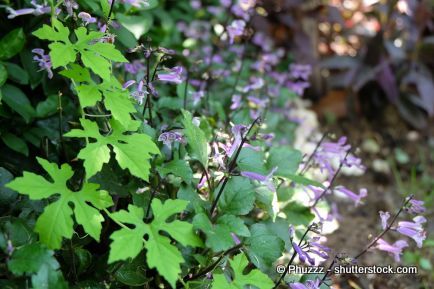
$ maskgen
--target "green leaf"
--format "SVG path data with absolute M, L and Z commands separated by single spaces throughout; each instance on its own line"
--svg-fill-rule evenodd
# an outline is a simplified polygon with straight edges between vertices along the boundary
M 184 133 L 187 139 L 187 148 L 189 153 L 192 158 L 197 160 L 206 168 L 208 164 L 208 146 L 205 134 L 201 129 L 193 124 L 192 117 L 191 113 L 187 111 L 182 110 L 183 117 Z
M 101 100 L 101 96 L 104 95 L 104 103 L 107 109 L 110 110 L 114 118 L 122 124 L 126 128 L 131 120 L 130 114 L 136 111 L 127 90 L 124 90 L 118 80 L 114 76 L 109 81 L 105 81 L 101 84 L 95 83 L 90 77 L 89 70 L 78 65 L 71 65 L 72 69 L 62 71 L 61 74 L 76 81 L 76 87 L 80 102 L 82 107 L 92 106 L 96 104 L 96 102 Z
M 139 40 L 141 36 L 148 32 L 150 28 L 151 28 L 153 23 L 153 19 L 152 14 L 148 13 L 143 13 L 137 16 L 129 15 L 117 14 L 117 17 L 116 17 L 120 24 L 121 24 L 129 31 L 134 35 L 137 40 Z
M 250 233 L 248 229 L 245 225 L 243 220 L 239 218 L 232 215 L 225 215 L 217 219 L 217 223 L 213 225 L 205 213 L 199 213 L 194 217 L 193 222 L 194 227 L 203 231 L 207 237 L 206 242 L 207 247 L 210 247 L 214 252 L 218 252 L 226 250 L 234 246 L 235 242 L 231 235 L 232 232 L 238 236 L 249 237 Z
M 100 0 L 100 4 L 103 12 L 103 15 L 107 18 L 109 16 L 110 8 L 109 2 L 105 0 Z
M 108 163 L 110 156 L 109 144 L 112 148 L 119 166 L 123 169 L 128 169 L 132 175 L 147 181 L 149 177 L 150 165 L 149 160 L 153 154 L 160 154 L 159 149 L 148 135 L 136 133 L 134 134 L 125 134 L 130 131 L 137 131 L 141 122 L 131 122 L 130 127 L 125 130 L 117 121 L 113 120 L 110 122 L 113 130 L 111 134 L 107 136 L 103 136 L 99 133 L 99 129 L 96 123 L 86 119 L 80 119 L 83 129 L 84 130 L 74 129 L 64 135 L 70 137 L 88 137 L 96 140 L 96 142 L 90 143 L 79 152 L 78 158 L 83 159 L 87 180 L 101 170 L 104 163 Z
M 41 118 L 45 118 L 54 114 L 57 112 L 59 104 L 58 96 L 56 95 L 49 95 L 46 100 L 39 102 L 36 107 L 36 117 Z
M 0 87 L 3 86 L 6 81 L 8 77 L 8 73 L 6 67 L 2 64 L 0 64 Z
M 237 159 L 237 165 L 240 170 L 240 171 L 244 171 L 255 172 L 263 175 L 267 175 L 270 170 L 265 169 L 265 162 L 264 164 L 265 156 L 264 154 L 261 150 L 260 152 L 256 151 L 251 148 L 243 148 L 240 152 L 239 156 Z
M 76 57 L 76 52 L 71 44 L 66 44 L 58 42 L 54 42 L 49 45 L 50 50 L 49 54 L 52 62 L 52 67 L 55 68 L 67 65 L 68 64 L 75 61 Z
M 7 206 L 13 202 L 16 199 L 17 195 L 15 192 L 10 189 L 4 186 L 13 179 L 13 176 L 9 171 L 2 167 L 0 167 L 0 206 L 4 205 Z
M 252 225 L 250 231 L 252 236 L 246 240 L 247 249 L 247 253 L 254 264 L 259 268 L 264 269 L 272 265 L 282 254 L 284 246 L 284 242 L 277 236 L 264 224 L 260 223 Z
M 147 270 L 145 263 L 145 258 L 144 254 L 140 254 L 131 261 L 127 261 L 120 266 L 120 268 L 115 271 L 114 275 L 117 281 L 127 285 L 136 287 L 141 286 L 149 282 L 149 278 L 146 275 Z
M 175 288 L 175 284 L 181 271 L 180 264 L 184 262 L 182 255 L 178 249 L 173 245 L 168 237 L 159 234 L 160 231 L 164 231 L 184 246 L 198 247 L 202 246 L 201 240 L 196 236 L 193 230 L 193 226 L 189 223 L 177 220 L 168 223 L 167 219 L 173 215 L 182 212 L 186 207 L 188 202 L 180 200 L 167 200 L 163 205 L 159 199 L 153 199 L 151 206 L 154 217 L 153 221 L 149 224 L 143 223 L 144 213 L 143 209 L 132 205 L 128 205 L 128 211 L 122 210 L 111 215 L 118 222 L 134 225 L 133 229 L 126 227 L 114 232 L 110 237 L 113 241 L 110 248 L 109 263 L 136 257 L 143 248 L 147 248 L 146 259 L 149 268 L 156 268 L 159 273 L 166 279 L 173 288 Z M 147 240 L 143 239 L 144 235 L 148 236 Z
M 54 257 L 54 252 L 48 249 L 44 246 L 37 243 L 33 243 L 19 248 L 14 252 L 11 259 L 8 263 L 8 267 L 11 272 L 16 275 L 20 276 L 26 273 L 37 273 L 43 265 L 48 265 L 51 269 L 56 270 L 60 267 L 58 262 Z
M 247 178 L 239 177 L 232 177 L 228 182 L 218 204 L 221 212 L 236 215 L 245 215 L 249 213 L 253 208 L 255 199 L 255 192 L 253 186 Z M 217 192 L 219 189 L 217 187 Z
M 19 84 L 26 85 L 29 83 L 29 76 L 27 71 L 22 68 L 18 65 L 8 62 L 3 63 L 6 67 L 9 79 Z
M 26 156 L 28 156 L 29 150 L 28 152 L 28 147 L 25 141 L 13 134 L 7 132 L 0 135 L 1 138 L 6 145 L 13 150 L 22 154 Z
M 274 175 L 284 177 L 293 176 L 296 172 L 302 159 L 302 155 L 300 151 L 293 149 L 289 147 L 274 147 L 270 150 L 269 157 L 267 162 L 267 166 L 270 170 L 276 167 L 278 168 Z
M 11 58 L 20 52 L 24 46 L 25 42 L 25 35 L 22 28 L 16 28 L 5 35 L 0 41 L 0 60 L 5 60 Z
M 94 73 L 98 74 L 101 78 L 106 79 L 110 79 L 111 72 L 110 70 L 111 66 L 110 62 L 101 57 L 97 57 L 94 53 L 86 51 L 81 52 L 81 58 L 85 66 L 90 68 Z
M 249 264 L 247 257 L 243 254 L 239 254 L 234 256 L 232 260 L 228 260 L 233 271 L 232 279 L 230 283 L 224 274 L 214 274 L 214 279 L 212 283 L 212 289 L 241 289 L 248 285 L 251 285 L 260 289 L 270 289 L 274 287 L 274 283 L 268 276 L 257 269 L 252 270 L 247 274 L 243 274 L 246 268 Z
M 295 183 L 300 184 L 306 186 L 310 185 L 325 189 L 324 185 L 321 183 L 317 181 L 309 179 L 301 175 L 292 175 L 288 174 L 287 176 L 286 174 L 286 178 L 294 182 Z
M 70 32 L 68 28 L 63 25 L 60 21 L 53 17 L 52 21 L 53 27 L 45 24 L 40 28 L 32 33 L 34 35 L 40 39 L 54 41 L 60 41 L 66 44 L 70 44 L 69 36 Z
M 173 174 L 182 178 L 186 183 L 190 183 L 193 176 L 192 170 L 191 169 L 187 161 L 181 160 L 174 160 L 169 162 L 168 162 L 157 168 L 157 170 L 163 177 L 169 174 Z
M 25 94 L 18 88 L 9 84 L 5 84 L 1 89 L 2 94 L 3 96 L 2 101 L 8 105 L 12 109 L 22 116 L 27 123 L 29 123 L 35 115 L 35 112 L 30 102 Z
M 45 199 L 53 195 L 59 195 L 59 198 L 45 207 L 44 211 L 37 220 L 35 230 L 40 236 L 40 240 L 50 248 L 57 249 L 61 247 L 62 237 L 70 239 L 73 233 L 73 223 L 72 214 L 74 213 L 77 223 L 83 226 L 85 232 L 98 241 L 101 233 L 101 224 L 105 219 L 98 211 L 112 205 L 112 200 L 108 193 L 104 191 L 98 190 L 99 185 L 90 183 L 85 183 L 79 192 L 72 192 L 65 184 L 73 175 L 71 167 L 67 164 L 63 164 L 60 168 L 55 164 L 37 157 L 38 162 L 45 170 L 54 182 L 48 181 L 39 175 L 28 172 L 24 172 L 23 176 L 15 179 L 6 186 L 28 196 L 33 200 Z M 74 205 L 74 210 L 69 206 L 70 202 Z
M 311 209 L 297 202 L 289 202 L 282 210 L 286 215 L 286 217 L 290 224 L 297 225 L 307 225 L 312 221 L 315 216 L 315 215 L 311 213 Z

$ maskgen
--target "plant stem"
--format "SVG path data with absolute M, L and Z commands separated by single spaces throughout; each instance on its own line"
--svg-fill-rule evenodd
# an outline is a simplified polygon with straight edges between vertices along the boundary
M 244 144 L 247 140 L 247 138 L 253 128 L 257 122 L 259 122 L 260 118 L 258 116 L 253 122 L 249 128 L 247 132 L 243 137 L 239 146 L 236 151 L 235 155 L 230 162 L 225 176 L 222 178 L 224 179 L 219 191 L 213 203 L 210 211 L 210 215 L 213 216 L 214 211 L 217 205 L 219 199 L 232 173 L 236 166 L 236 162 L 239 155 Z
M 285 269 L 285 270 L 280 277 L 273 288 L 274 289 L 276 289 L 280 284 L 288 272 L 289 270 L 289 268 L 294 260 L 297 254 L 296 250 L 293 248 L 294 251 L 292 256 Z M 312 223 L 311 225 L 309 225 L 299 242 L 297 246 L 301 246 L 301 244 L 308 233 L 311 229 L 313 225 Z
M 395 215 L 394 216 L 386 228 L 376 237 L 359 253 L 353 258 L 356 259 L 357 259 L 367 252 L 377 241 L 391 229 L 394 223 L 398 217 L 412 198 L 415 197 L 412 195 L 410 196 L 404 200 L 402 205 Z
M 351 148 L 350 150 L 348 150 L 344 158 L 341 162 L 338 168 L 332 178 L 329 184 L 325 190 L 324 188 L 324 190 L 319 197 L 315 199 L 314 203 L 310 206 L 310 208 L 314 208 L 322 197 L 330 190 L 334 183 L 334 180 L 335 182 L 337 176 L 341 170 L 346 159 L 350 153 L 351 152 Z
M 198 278 L 207 274 L 207 273 L 212 271 L 220 262 L 223 258 L 225 256 L 231 254 L 231 253 L 236 251 L 243 247 L 243 244 L 239 244 L 223 252 L 216 261 L 211 264 L 205 268 L 201 271 L 194 275 L 190 277 L 187 277 L 187 276 L 182 279 L 185 281 L 189 281 L 194 280 Z
M 300 173 L 300 175 L 304 175 L 304 174 L 307 170 L 309 167 L 309 165 L 313 158 L 316 153 L 320 147 L 320 146 L 325 139 L 328 134 L 328 131 L 326 131 L 322 136 L 320 140 L 317 144 L 314 150 L 310 156 L 309 157 L 305 164 L 305 165 Z

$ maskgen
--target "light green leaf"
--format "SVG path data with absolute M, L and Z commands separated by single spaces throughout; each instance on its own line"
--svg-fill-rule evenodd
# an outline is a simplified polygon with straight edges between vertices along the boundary
M 82 107 L 86 107 L 95 105 L 98 100 L 99 102 L 102 98 L 102 95 L 97 85 L 89 84 L 91 85 L 78 85 L 76 88 L 79 99 L 82 106 Z
M 148 13 L 143 13 L 137 16 L 129 15 L 117 14 L 117 17 L 116 17 L 120 24 L 121 24 L 129 31 L 134 35 L 137 40 L 139 40 L 141 36 L 148 32 L 151 27 L 153 23 L 153 19 L 152 14 Z
M 233 271 L 233 274 L 231 282 L 227 280 L 224 274 L 214 274 L 214 279 L 212 285 L 212 289 L 221 289 L 225 288 L 232 289 L 241 289 L 248 285 L 251 285 L 260 289 L 270 289 L 274 287 L 274 283 L 268 276 L 257 269 L 252 270 L 247 274 L 243 274 L 244 270 L 249 264 L 247 257 L 243 254 L 239 254 L 234 256 L 232 260 L 229 260 L 229 262 Z
M 184 262 L 182 255 L 176 246 L 172 245 L 169 238 L 160 234 L 159 231 L 164 231 L 177 241 L 185 246 L 202 247 L 201 241 L 194 232 L 191 224 L 178 220 L 168 223 L 167 219 L 173 215 L 182 212 L 186 207 L 188 202 L 181 200 L 167 200 L 164 204 L 158 199 L 153 199 L 151 206 L 154 217 L 153 221 L 149 224 L 143 223 L 144 213 L 143 209 L 132 205 L 128 205 L 128 211 L 122 210 L 111 215 L 119 222 L 134 225 L 133 229 L 125 227 L 113 233 L 110 238 L 113 240 L 110 251 L 109 260 L 109 264 L 118 260 L 123 260 L 137 256 L 143 248 L 147 248 L 146 259 L 147 263 L 150 268 L 156 268 L 159 273 L 166 279 L 173 288 L 175 288 L 175 284 L 181 271 L 180 264 Z M 148 235 L 148 239 L 145 242 L 144 235 Z
M 101 57 L 97 57 L 94 52 L 89 52 L 85 50 L 81 52 L 81 58 L 85 66 L 90 68 L 94 73 L 98 74 L 101 78 L 106 79 L 110 79 L 111 71 L 111 63 L 107 60 Z
M 189 153 L 192 158 L 197 160 L 206 168 L 208 164 L 208 146 L 205 134 L 201 129 L 193 124 L 192 120 L 192 116 L 190 112 L 182 110 L 183 117 L 184 133 L 187 139 L 187 148 Z
M 57 249 L 61 247 L 61 242 L 63 237 L 70 239 L 73 233 L 73 221 L 72 216 L 74 213 L 77 222 L 83 226 L 85 232 L 92 236 L 95 240 L 99 241 L 99 237 L 101 230 L 101 224 L 104 219 L 97 209 L 102 209 L 112 205 L 111 197 L 104 191 L 98 191 L 99 184 L 85 183 L 80 191 L 76 192 L 71 191 L 65 184 L 72 177 L 73 172 L 70 166 L 65 164 L 60 167 L 43 159 L 37 158 L 38 162 L 50 176 L 53 182 L 49 182 L 41 176 L 28 172 L 24 172 L 23 177 L 16 178 L 6 186 L 23 194 L 27 195 L 32 199 L 42 199 L 47 198 L 53 195 L 60 195 L 57 200 L 45 207 L 44 211 L 37 220 L 35 230 L 40 236 L 40 240 L 50 248 Z M 74 206 L 74 211 L 70 206 L 71 202 Z
M 68 44 L 70 43 L 69 39 L 69 35 L 70 33 L 68 28 L 64 26 L 63 25 L 60 21 L 54 18 L 53 21 L 53 27 L 50 26 L 45 24 L 39 29 L 33 32 L 33 36 L 34 35 L 40 39 L 54 41 L 60 41 L 66 43 L 64 44 Z
M 103 164 L 108 162 L 110 154 L 107 145 L 111 145 L 115 154 L 115 158 L 122 169 L 127 169 L 136 177 L 148 180 L 149 176 L 150 165 L 149 160 L 153 154 L 160 154 L 159 149 L 148 135 L 135 133 L 136 134 L 125 134 L 127 131 L 136 131 L 140 122 L 132 122 L 130 129 L 124 130 L 122 126 L 117 122 L 112 119 L 111 124 L 113 130 L 112 134 L 103 137 L 99 132 L 98 126 L 94 122 L 85 119 L 81 119 L 83 130 L 73 129 L 64 136 L 73 137 L 87 137 L 96 139 L 96 143 L 91 143 L 81 150 L 78 157 L 84 160 L 84 166 L 86 170 L 86 178 L 88 179 L 102 169 Z
M 64 66 L 70 63 L 75 61 L 76 57 L 76 52 L 71 44 L 66 44 L 58 42 L 54 42 L 54 43 L 49 44 L 50 51 L 49 53 L 52 63 L 53 68 Z

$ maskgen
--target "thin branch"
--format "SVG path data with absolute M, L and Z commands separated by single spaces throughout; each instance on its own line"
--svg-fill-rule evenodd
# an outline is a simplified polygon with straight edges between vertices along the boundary
M 340 172 L 344 164 L 346 159 L 350 153 L 351 152 L 351 148 L 350 150 L 348 150 L 344 158 L 341 162 L 338 168 L 332 178 L 329 184 L 325 190 L 324 188 L 324 190 L 319 197 L 315 199 L 314 203 L 310 206 L 310 208 L 314 208 L 322 197 L 330 190 L 333 185 L 336 178 Z
M 286 275 L 289 271 L 289 268 L 292 264 L 297 254 L 296 250 L 293 248 L 294 251 L 292 256 L 285 269 L 285 270 L 280 277 L 273 288 L 274 289 L 278 288 L 278 287 Z M 301 244 L 308 233 L 311 229 L 313 225 L 314 224 L 310 224 L 303 235 L 298 244 L 298 246 L 301 246 Z
M 367 252 L 375 243 L 391 229 L 394 223 L 398 217 L 410 201 L 410 200 L 415 196 L 411 195 L 403 201 L 403 203 L 401 207 L 394 216 L 386 228 L 376 237 L 359 253 L 353 258 L 356 259 L 357 259 Z
M 309 167 L 309 165 L 313 158 L 316 153 L 320 147 L 320 146 L 325 139 L 328 134 L 328 131 L 326 131 L 322 136 L 320 140 L 317 144 L 314 150 L 310 156 L 309 157 L 305 164 L 305 165 L 300 173 L 300 175 L 304 175 L 304 174 L 307 170 Z

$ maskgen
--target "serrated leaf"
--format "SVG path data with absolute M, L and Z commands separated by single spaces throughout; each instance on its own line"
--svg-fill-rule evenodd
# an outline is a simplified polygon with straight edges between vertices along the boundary
M 74 214 L 77 222 L 83 226 L 85 232 L 98 241 L 101 230 L 101 224 L 104 219 L 98 210 L 112 206 L 112 200 L 106 191 L 98 191 L 99 184 L 85 183 L 80 191 L 76 192 L 71 191 L 65 184 L 72 177 L 73 173 L 71 168 L 68 164 L 64 164 L 60 167 L 41 158 L 37 158 L 39 163 L 49 175 L 54 182 L 50 182 L 41 176 L 28 172 L 24 172 L 23 177 L 16 178 L 6 186 L 15 190 L 22 194 L 28 195 L 30 199 L 38 200 L 47 198 L 53 195 L 59 195 L 59 198 L 45 207 L 44 211 L 37 220 L 35 230 L 40 236 L 40 240 L 50 248 L 57 249 L 61 247 L 61 242 L 63 237 L 70 239 L 73 233 L 73 223 L 72 215 Z M 74 209 L 70 208 L 70 204 L 74 204 Z
M 108 163 L 110 156 L 108 145 L 112 147 L 116 160 L 122 169 L 128 169 L 132 175 L 148 181 L 150 166 L 149 160 L 153 154 L 160 154 L 159 149 L 148 135 L 144 134 L 125 134 L 129 131 L 137 131 L 140 122 L 132 122 L 130 128 L 125 130 L 117 121 L 112 120 L 111 125 L 113 130 L 112 134 L 103 137 L 99 132 L 98 127 L 96 123 L 86 119 L 80 119 L 83 130 L 74 129 L 64 135 L 70 137 L 87 137 L 95 139 L 97 141 L 89 144 L 79 152 L 78 158 L 83 159 L 87 180 L 101 170 L 104 163 Z
M 54 42 L 54 43 L 49 44 L 50 51 L 49 53 L 53 68 L 64 66 L 70 63 L 75 61 L 76 57 L 76 52 L 71 44 L 66 44 L 58 42 Z
M 274 147 L 270 150 L 269 157 L 267 162 L 267 166 L 270 170 L 277 166 L 277 169 L 274 174 L 276 176 L 280 176 L 285 177 L 294 175 L 296 172 L 302 159 L 302 155 L 300 151 L 293 149 L 289 147 Z
M 219 205 L 220 211 L 228 214 L 239 215 L 245 215 L 249 213 L 253 208 L 255 199 L 255 194 L 254 187 L 247 178 L 240 177 L 232 177 L 228 182 L 221 197 L 220 197 L 218 205 Z M 219 189 L 217 187 L 217 192 Z
M 192 116 L 190 112 L 182 110 L 183 117 L 184 133 L 187 139 L 187 148 L 189 153 L 191 157 L 197 160 L 206 168 L 208 164 L 208 146 L 205 134 L 201 129 L 193 124 Z
M 202 246 L 201 240 L 195 235 L 192 224 L 178 220 L 168 223 L 167 219 L 173 215 L 182 212 L 186 207 L 188 202 L 181 200 L 167 200 L 164 204 L 158 199 L 153 199 L 151 206 L 154 218 L 151 223 L 147 224 L 143 222 L 144 214 L 143 209 L 132 205 L 128 205 L 128 211 L 122 210 L 111 215 L 115 219 L 119 222 L 134 225 L 133 229 L 125 227 L 113 233 L 110 237 L 112 240 L 109 258 L 109 263 L 137 256 L 143 248 L 147 248 L 146 257 L 147 264 L 151 268 L 156 268 L 159 273 L 166 279 L 173 288 L 175 288 L 175 284 L 181 271 L 180 264 L 184 262 L 182 255 L 179 251 L 176 246 L 172 245 L 169 238 L 160 234 L 159 231 L 164 231 L 177 241 L 186 246 L 198 247 Z M 144 236 L 148 234 L 148 238 L 145 242 Z
M 212 289 L 239 289 L 244 288 L 248 285 L 252 285 L 260 289 L 270 289 L 274 287 L 274 283 L 268 276 L 257 269 L 252 270 L 247 274 L 243 274 L 244 270 L 249 264 L 247 257 L 243 254 L 239 254 L 234 256 L 232 260 L 229 260 L 229 262 L 233 271 L 233 274 L 231 282 L 227 280 L 226 276 L 223 274 L 214 274 L 214 279 L 212 283 Z
M 259 268 L 264 269 L 268 267 L 281 256 L 284 248 L 284 242 L 278 237 L 264 224 L 260 223 L 254 225 L 250 227 L 251 237 L 247 238 L 246 242 L 247 248 L 247 253 L 254 264 Z

